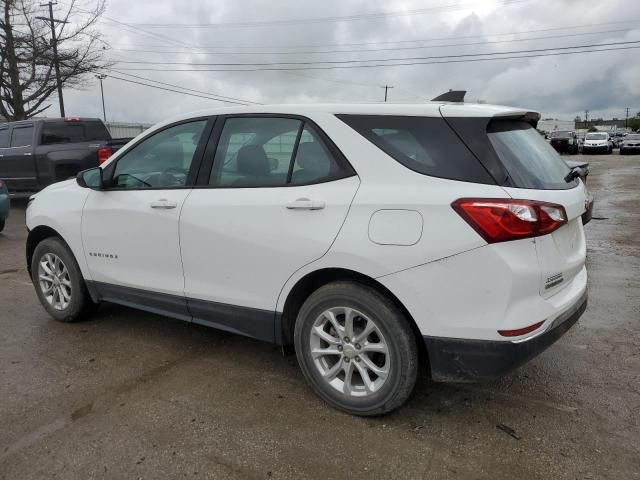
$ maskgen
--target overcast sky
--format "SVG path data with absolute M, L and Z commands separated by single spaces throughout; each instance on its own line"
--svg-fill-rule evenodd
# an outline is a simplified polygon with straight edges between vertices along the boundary
M 635 113 L 640 110 L 640 49 L 635 49 L 518 59 L 370 68 L 342 68 L 277 71 L 213 72 L 169 71 L 183 69 L 230 69 L 263 67 L 193 66 L 189 63 L 217 63 L 338 62 L 373 59 L 394 59 L 516 51 L 615 43 L 607 48 L 626 48 L 639 45 L 620 42 L 640 41 L 640 0 L 408 0 L 404 1 L 356 0 L 293 1 L 289 0 L 109 0 L 106 16 L 98 25 L 111 47 L 107 54 L 113 61 L 142 62 L 180 62 L 188 65 L 116 63 L 111 74 L 125 78 L 125 73 L 205 92 L 261 103 L 350 102 L 382 102 L 385 84 L 392 85 L 388 100 L 398 102 L 422 102 L 451 88 L 468 90 L 467 99 L 527 107 L 540 111 L 544 117 L 571 119 L 589 109 L 592 116 L 623 117 L 627 106 Z M 183 95 L 107 78 L 104 84 L 108 120 L 152 123 L 177 113 L 224 105 L 217 101 Z M 101 116 L 99 84 L 93 79 L 84 91 L 65 90 L 66 115 Z M 309 66 L 361 65 L 352 63 L 315 63 Z M 49 116 L 57 115 L 57 104 L 48 109 Z M 301 68 L 292 64 L 274 67 Z M 404 60 L 405 63 L 435 60 Z M 456 57 L 460 60 L 480 57 Z

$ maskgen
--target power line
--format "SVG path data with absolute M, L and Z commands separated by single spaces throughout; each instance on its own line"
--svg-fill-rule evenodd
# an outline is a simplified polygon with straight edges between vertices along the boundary
M 288 67 L 267 67 L 248 69 L 231 69 L 227 68 L 205 69 L 179 69 L 157 68 L 120 68 L 120 70 L 137 71 L 189 72 L 249 72 L 272 71 L 322 70 L 344 69 L 361 68 L 378 68 L 385 67 L 408 66 L 459 63 L 473 63 L 487 61 L 505 60 L 554 56 L 560 56 L 577 54 L 627 50 L 638 49 L 640 45 L 633 46 L 599 49 L 588 49 L 577 51 L 568 51 L 536 54 L 481 58 L 458 59 L 438 61 L 412 62 L 389 64 L 351 65 L 318 66 Z
M 640 23 L 640 19 L 623 21 L 607 22 L 557 27 L 513 32 L 507 32 L 491 34 L 465 35 L 461 35 L 442 37 L 434 37 L 421 39 L 386 41 L 361 42 L 357 43 L 339 43 L 317 44 L 264 46 L 264 44 L 260 45 L 242 46 L 224 46 L 218 45 L 214 46 L 192 45 L 193 48 L 200 49 L 215 49 L 219 50 L 232 49 L 248 49 L 253 48 L 258 49 L 281 48 L 293 49 L 302 48 L 350 47 L 353 46 L 378 45 L 384 45 L 425 42 L 480 38 L 510 36 L 557 31 L 562 31 L 600 27 L 604 26 Z M 150 45 L 146 45 L 131 45 L 141 47 L 162 47 L 156 44 Z
M 129 24 L 120 21 L 107 16 L 103 14 L 100 16 L 100 20 L 104 20 L 116 24 L 120 28 L 130 33 L 131 33 L 162 41 L 172 43 L 174 46 L 193 47 L 186 43 L 158 33 L 148 31 L 138 27 L 133 27 Z M 74 8 L 82 13 L 92 14 L 93 12 L 82 8 L 74 3 L 65 2 L 65 0 L 60 0 L 62 3 L 66 3 L 69 8 Z
M 612 33 L 628 32 L 638 29 L 615 29 L 593 32 L 533 37 L 520 39 L 491 41 L 458 43 L 435 45 L 394 47 L 370 49 L 336 50 L 308 51 L 272 51 L 262 52 L 258 51 L 248 52 L 233 52 L 229 51 L 219 52 L 206 52 L 189 50 L 175 51 L 149 50 L 131 48 L 129 49 L 123 49 L 113 48 L 114 51 L 147 53 L 164 54 L 216 55 L 289 55 L 312 54 L 354 53 L 409 50 L 415 50 L 439 48 L 465 46 L 499 44 L 563 38 Z
M 247 103 L 244 103 L 216 98 L 208 96 L 191 93 L 186 92 L 159 86 L 134 80 L 127 79 L 119 77 L 109 74 L 109 78 L 140 85 L 180 94 L 221 102 L 230 103 L 247 106 Z
M 197 90 L 177 85 L 159 81 L 145 77 L 118 71 L 119 70 L 109 69 L 110 72 L 113 72 L 130 77 L 136 78 L 140 80 L 148 81 L 162 85 L 177 88 L 188 91 L 206 95 L 213 96 L 217 97 L 223 101 L 236 102 L 241 102 L 244 104 L 260 104 L 259 102 L 255 102 L 238 98 L 221 95 L 199 90 Z
M 366 20 L 377 20 L 387 18 L 420 15 L 461 10 L 473 9 L 474 3 L 472 2 L 459 3 L 413 10 L 385 12 L 379 12 L 364 14 L 315 18 L 283 19 L 277 20 L 270 20 L 247 22 L 231 22 L 209 23 L 190 24 L 180 23 L 131 23 L 128 25 L 138 26 L 142 26 L 150 28 L 233 28 L 256 27 L 277 26 L 342 22 L 346 22 Z M 531 0 L 501 0 L 497 6 L 505 6 L 523 3 Z
M 397 62 L 467 58 L 534 53 L 568 50 L 615 46 L 636 44 L 640 43 L 640 39 L 635 41 L 615 42 L 570 46 L 496 52 L 462 54 L 433 56 L 402 57 L 358 60 L 305 61 L 265 62 L 235 62 L 213 63 L 179 62 L 147 61 L 117 60 L 116 63 L 148 65 L 214 66 L 231 67 L 250 67 L 295 66 L 338 65 L 354 64 L 376 62 Z

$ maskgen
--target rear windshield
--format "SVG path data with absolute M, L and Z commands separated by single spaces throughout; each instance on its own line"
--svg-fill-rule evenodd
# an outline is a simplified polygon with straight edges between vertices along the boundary
M 564 131 L 556 131 L 551 133 L 551 138 L 569 138 L 573 136 L 573 134 L 572 132 Z
M 404 166 L 419 173 L 436 177 L 478 183 L 495 184 L 495 180 L 491 177 L 483 166 L 441 117 L 420 117 L 377 115 L 338 115 L 339 118 L 375 145 Z
M 606 140 L 607 138 L 607 134 L 603 133 L 587 133 L 585 139 L 588 140 Z
M 520 188 L 539 189 L 567 189 L 576 186 L 575 182 L 567 183 L 564 179 L 569 172 L 569 168 L 554 149 L 547 143 L 530 123 L 522 121 L 501 120 L 489 122 L 487 129 L 487 135 L 492 146 L 509 176 L 512 183 Z
M 42 144 L 77 143 L 91 141 L 100 141 L 109 140 L 110 136 L 105 126 L 100 122 L 92 121 L 86 122 L 45 122 L 43 127 L 42 140 Z

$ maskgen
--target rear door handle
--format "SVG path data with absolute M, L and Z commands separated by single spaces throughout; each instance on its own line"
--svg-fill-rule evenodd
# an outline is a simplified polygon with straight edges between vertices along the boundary
M 151 208 L 158 209 L 165 209 L 163 210 L 173 209 L 177 207 L 177 202 L 168 201 L 167 199 L 160 199 L 150 204 Z
M 30 156 L 33 154 L 31 153 L 24 153 L 24 156 Z
M 311 200 L 307 198 L 300 198 L 292 202 L 287 204 L 286 207 L 287 209 L 296 210 L 320 210 L 325 208 L 325 202 L 317 200 Z

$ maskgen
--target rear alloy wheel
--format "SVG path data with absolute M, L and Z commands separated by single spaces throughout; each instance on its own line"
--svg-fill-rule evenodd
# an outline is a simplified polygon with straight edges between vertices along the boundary
M 54 237 L 49 237 L 38 244 L 34 250 L 31 266 L 32 280 L 40 301 L 43 306 L 51 316 L 57 320 L 65 322 L 71 322 L 83 319 L 85 315 L 94 305 L 89 295 L 80 270 L 74 257 L 67 245 L 61 239 Z
M 389 412 L 404 403 L 411 393 L 416 382 L 418 363 L 416 341 L 408 322 L 401 311 L 388 299 L 370 287 L 350 282 L 337 282 L 320 288 L 309 297 L 300 310 L 295 329 L 295 344 L 297 357 L 305 376 L 317 394 L 334 407 L 355 415 L 377 415 Z

